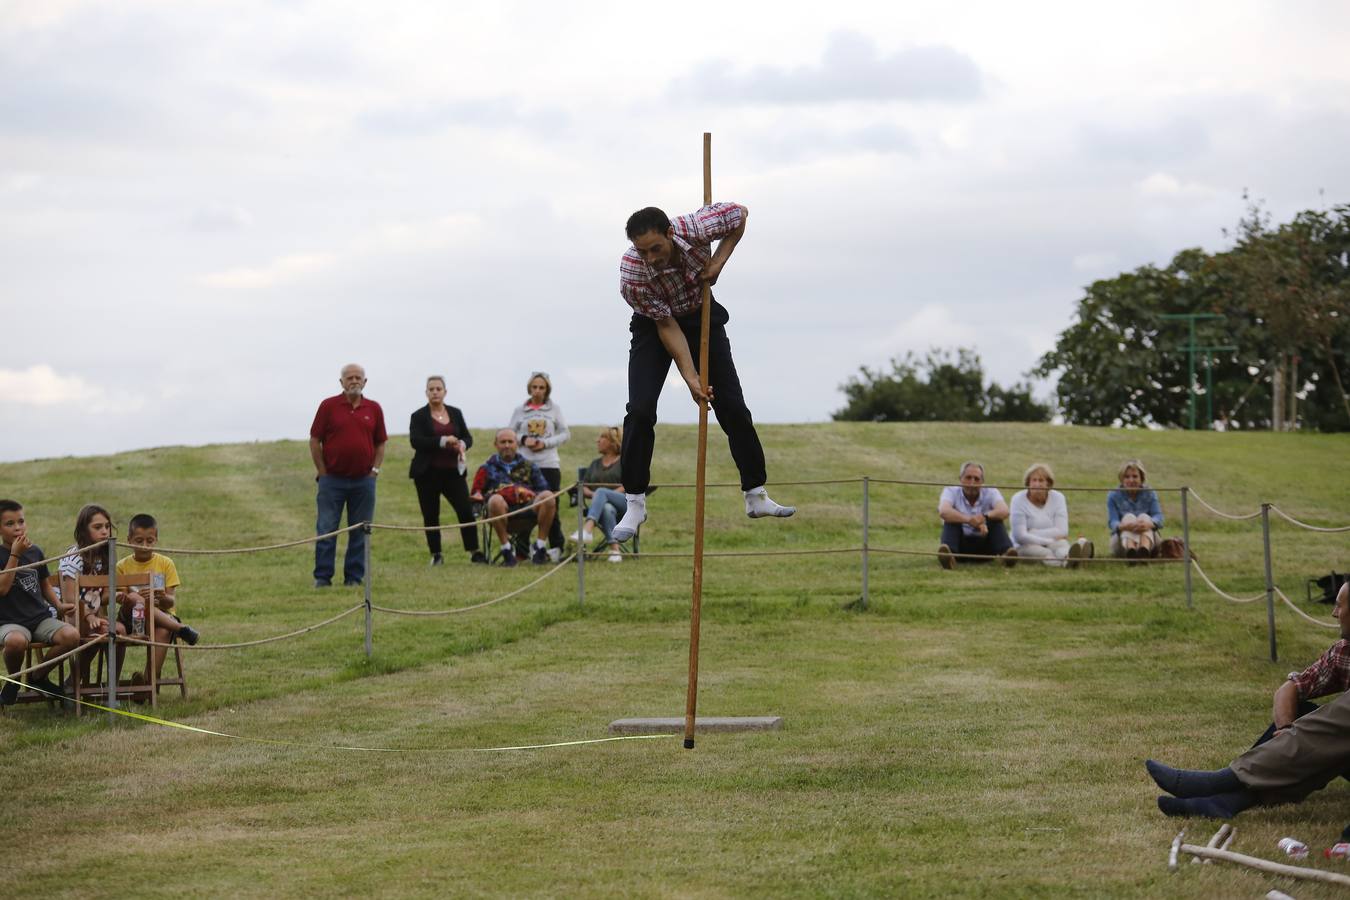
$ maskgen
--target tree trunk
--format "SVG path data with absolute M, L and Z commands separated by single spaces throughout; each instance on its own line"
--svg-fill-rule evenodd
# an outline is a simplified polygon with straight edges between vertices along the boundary
M 1335 358 L 1329 337 L 1326 331 L 1322 331 L 1321 336 L 1323 347 L 1327 356 L 1327 360 L 1332 372 L 1337 388 L 1348 418 L 1350 420 L 1350 397 L 1347 396 Z
M 1285 356 L 1282 352 L 1277 359 L 1272 374 L 1272 406 L 1271 427 L 1272 431 L 1282 431 L 1284 426 L 1286 393 L 1285 388 L 1285 369 L 1286 361 Z
M 1298 391 L 1299 387 L 1298 364 L 1299 358 L 1293 354 L 1290 358 L 1290 374 L 1288 380 L 1288 399 L 1286 411 L 1286 426 L 1285 430 L 1290 431 L 1296 430 L 1297 424 Z

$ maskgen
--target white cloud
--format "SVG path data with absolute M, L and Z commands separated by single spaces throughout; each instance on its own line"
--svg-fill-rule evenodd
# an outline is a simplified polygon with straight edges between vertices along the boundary
M 1146 196 L 1155 197 L 1194 198 L 1209 198 L 1217 193 L 1214 188 L 1196 182 L 1184 181 L 1165 172 L 1158 172 L 1148 176 L 1137 183 L 1137 189 Z
M 0 395 L 6 402 L 18 405 L 43 407 L 70 404 L 95 404 L 103 401 L 107 393 L 100 386 L 89 383 L 77 375 L 62 375 L 47 364 L 37 364 L 21 370 L 0 369 Z
M 328 253 L 310 253 L 284 256 L 263 267 L 251 268 L 236 268 L 202 275 L 198 279 L 199 284 L 207 288 L 233 290 L 256 290 L 274 287 L 326 270 L 334 264 L 336 257 Z
M 949 348 L 960 346 L 972 346 L 979 338 L 979 328 L 954 316 L 950 308 L 944 305 L 927 304 L 886 334 L 871 341 L 865 347 L 869 354 L 886 353 L 894 355 L 912 351 L 921 354 L 934 347 Z

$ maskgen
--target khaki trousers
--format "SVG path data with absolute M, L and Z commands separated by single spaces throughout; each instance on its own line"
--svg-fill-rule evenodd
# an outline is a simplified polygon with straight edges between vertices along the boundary
M 1315 711 L 1301 717 L 1285 732 L 1239 756 L 1230 767 L 1244 786 L 1257 793 L 1262 804 L 1299 802 L 1315 791 L 1321 789 L 1350 768 L 1350 690 Z

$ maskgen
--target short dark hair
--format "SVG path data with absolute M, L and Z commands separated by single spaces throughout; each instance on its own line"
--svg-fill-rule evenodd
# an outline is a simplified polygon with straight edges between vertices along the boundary
M 7 512 L 15 512 L 23 510 L 23 506 L 17 501 L 9 499 L 0 499 L 0 514 Z
M 128 534 L 137 529 L 157 529 L 157 521 L 152 515 L 145 513 L 141 513 L 133 516 L 128 523 Z
M 627 221 L 626 228 L 626 235 L 630 241 L 644 234 L 654 231 L 663 236 L 667 234 L 671 228 L 670 218 L 661 209 L 654 207 L 646 207 L 632 214 Z

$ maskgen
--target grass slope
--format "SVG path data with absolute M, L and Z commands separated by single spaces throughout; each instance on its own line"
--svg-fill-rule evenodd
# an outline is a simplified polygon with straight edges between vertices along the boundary
M 704 737 L 687 753 L 676 738 L 514 753 L 463 753 L 455 749 L 600 737 L 614 717 L 683 713 L 690 563 L 664 559 L 587 566 L 587 603 L 579 607 L 571 568 L 505 604 L 449 618 L 376 617 L 374 659 L 364 659 L 360 615 L 301 638 L 251 650 L 191 654 L 192 699 L 165 698 L 163 714 L 201 727 L 304 744 L 299 748 L 246 743 L 27 707 L 0 716 L 0 826 L 11 838 L 6 873 L 42 895 L 205 894 L 840 896 L 1255 896 L 1274 885 L 1310 898 L 1333 892 L 1224 866 L 1196 866 L 1169 877 L 1163 857 L 1177 824 L 1158 815 L 1140 760 L 1149 754 L 1190 766 L 1222 766 L 1265 726 L 1271 692 L 1285 672 L 1314 658 L 1335 635 L 1278 610 L 1280 663 L 1268 661 L 1264 604 L 1231 605 L 1197 586 L 1194 610 L 1186 610 L 1180 569 L 1104 567 L 1078 572 L 977 567 L 942 573 L 930 557 L 872 555 L 869 610 L 845 609 L 861 590 L 857 555 L 711 559 L 706 572 L 699 712 L 708 715 L 783 714 L 780 734 Z M 1347 438 L 1313 435 L 1151 433 L 1025 425 L 835 424 L 762 427 L 772 477 L 950 479 L 963 458 L 986 460 L 991 482 L 1014 483 L 1032 460 L 1052 462 L 1061 485 L 1110 485 L 1120 459 L 1141 455 L 1157 486 L 1188 484 L 1222 510 L 1247 513 L 1268 499 L 1309 522 L 1340 525 L 1350 518 L 1346 486 L 1336 474 Z M 166 547 L 250 546 L 303 537 L 313 528 L 313 484 L 304 444 L 278 441 L 0 465 L 0 493 L 22 500 L 36 541 L 50 553 L 65 549 L 79 504 L 102 502 L 120 523 L 142 509 L 159 515 Z M 310 588 L 311 548 L 247 556 L 178 556 L 183 614 L 212 642 L 262 638 L 318 621 L 359 601 L 359 591 Z M 734 488 L 709 494 L 709 549 L 848 547 L 860 544 L 860 485 L 779 487 L 774 496 L 803 510 L 790 522 L 748 522 Z M 471 568 L 456 549 L 443 569 L 430 570 L 420 534 L 375 533 L 373 591 L 378 605 L 427 610 L 469 605 L 525 584 L 538 571 Z M 1302 805 L 1244 813 L 1235 849 L 1271 858 L 1285 833 L 1325 847 L 1350 819 L 1344 786 L 1336 785 Z M 1204 568 L 1232 593 L 1254 595 L 1263 587 L 1260 526 L 1192 512 L 1193 539 Z M 936 541 L 936 488 L 873 485 L 871 545 L 931 551 Z M 1344 536 L 1310 534 L 1278 522 L 1272 529 L 1276 580 L 1296 597 L 1306 576 L 1347 568 Z M 654 495 L 644 551 L 687 550 L 693 492 L 671 488 Z M 405 440 L 394 439 L 379 496 L 380 522 L 418 523 Z M 662 428 L 655 479 L 689 481 L 695 429 Z M 1104 496 L 1069 493 L 1072 528 L 1104 544 Z M 595 430 L 580 428 L 564 451 L 565 471 L 588 461 Z M 736 480 L 724 443 L 713 433 L 710 479 Z M 334 743 L 421 749 L 399 754 L 337 752 Z M 1175 534 L 1180 510 L 1174 494 L 1162 499 Z M 1202 843 L 1213 829 L 1196 823 L 1189 836 Z

